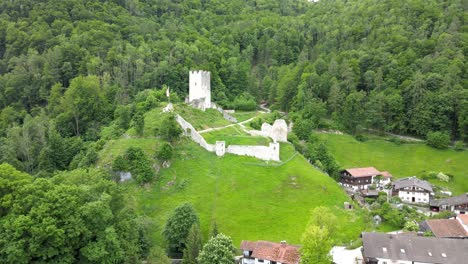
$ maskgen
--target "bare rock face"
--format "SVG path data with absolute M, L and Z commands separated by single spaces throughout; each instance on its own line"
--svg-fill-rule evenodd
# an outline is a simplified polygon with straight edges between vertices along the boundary
M 285 120 L 283 119 L 276 119 L 272 127 L 271 136 L 270 136 L 274 141 L 275 142 L 287 142 L 288 126 Z

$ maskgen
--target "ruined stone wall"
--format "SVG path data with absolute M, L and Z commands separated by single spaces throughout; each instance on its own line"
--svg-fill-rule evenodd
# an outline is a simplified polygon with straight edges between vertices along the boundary
M 229 112 L 225 110 L 224 110 L 220 107 L 219 106 L 216 108 L 222 115 L 223 113 L 223 118 L 229 121 L 229 122 L 236 123 L 237 123 L 237 119 L 235 117 L 231 116 Z
M 193 126 L 179 115 L 177 115 L 176 118 L 177 122 L 179 123 L 183 130 L 185 135 L 190 136 L 193 141 L 197 143 L 208 151 L 213 152 L 215 151 L 215 145 L 211 144 L 208 144 L 201 134 L 199 134 Z
M 208 144 L 201 134 L 188 122 L 179 115 L 176 115 L 176 120 L 182 128 L 184 132 L 184 135 L 190 136 L 192 140 L 208 151 L 212 152 L 216 152 L 217 156 L 224 156 L 225 153 L 232 153 L 230 154 L 249 156 L 264 160 L 270 161 L 271 160 L 276 161 L 280 161 L 280 147 L 279 143 L 270 143 L 269 146 L 240 145 L 230 145 L 226 147 L 224 141 L 217 141 L 215 145 L 213 144 Z
M 268 160 L 278 161 L 280 160 L 279 153 L 279 143 L 270 143 L 270 145 L 268 146 L 253 146 L 233 145 L 229 145 L 226 149 L 226 153 L 230 153 L 232 154 L 249 156 L 259 158 L 257 159 Z

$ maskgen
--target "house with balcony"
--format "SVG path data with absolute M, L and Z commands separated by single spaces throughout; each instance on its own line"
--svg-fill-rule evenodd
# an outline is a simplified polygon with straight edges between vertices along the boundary
M 390 183 L 392 176 L 389 172 L 381 172 L 373 167 L 366 167 L 362 168 L 352 168 L 344 170 L 340 172 L 341 176 L 340 182 L 342 186 L 353 189 L 355 191 L 363 190 L 368 189 L 371 185 L 375 184 L 377 187 L 381 187 L 386 185 L 386 184 Z

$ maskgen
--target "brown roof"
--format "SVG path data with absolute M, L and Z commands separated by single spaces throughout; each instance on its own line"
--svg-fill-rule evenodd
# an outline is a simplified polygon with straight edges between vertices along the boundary
M 385 178 L 389 178 L 394 177 L 387 171 L 383 171 L 382 173 L 381 171 L 381 175 Z
M 371 167 L 368 167 L 364 168 L 354 168 L 346 169 L 346 170 L 351 176 L 356 177 L 365 177 L 381 175 L 381 172 L 376 169 L 377 168 Z
M 242 250 L 253 251 L 255 249 L 256 245 L 257 242 L 251 241 L 249 241 L 243 240 L 241 243 L 240 249 Z
M 455 219 L 435 219 L 433 220 L 426 220 L 427 223 L 431 230 L 437 238 L 438 237 L 442 238 L 453 237 L 468 237 L 468 233 L 464 230 L 463 226 Z
M 460 214 L 456 217 L 460 218 L 464 225 L 468 225 L 468 214 Z
M 271 241 L 256 241 L 258 242 L 246 241 L 245 240 L 241 242 L 240 250 L 245 250 L 252 251 L 252 257 L 271 261 L 280 262 L 286 264 L 298 264 L 300 260 L 299 246 L 270 242 Z

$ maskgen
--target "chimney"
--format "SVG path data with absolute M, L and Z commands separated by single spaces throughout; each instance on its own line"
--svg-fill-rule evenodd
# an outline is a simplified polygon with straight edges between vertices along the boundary
M 286 240 L 282 240 L 280 243 L 282 247 L 285 247 L 287 245 L 287 241 Z

